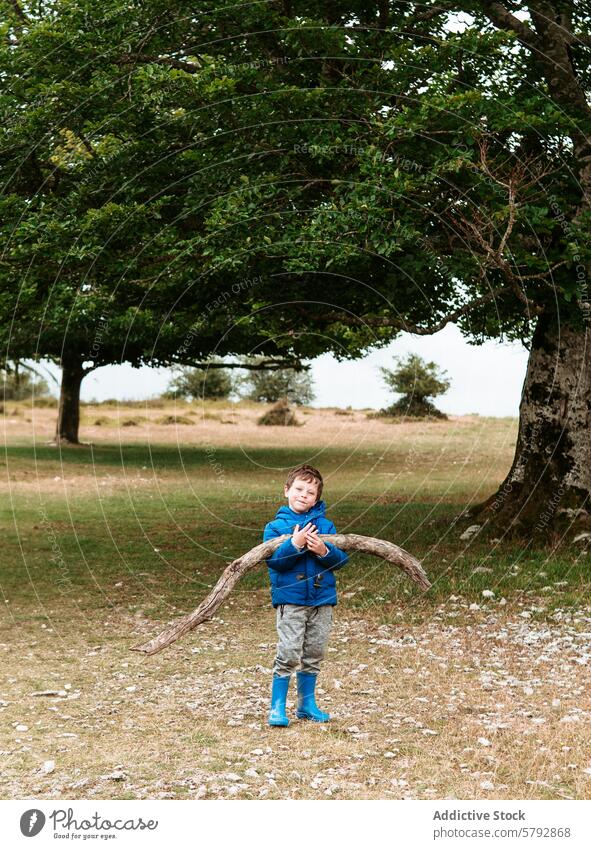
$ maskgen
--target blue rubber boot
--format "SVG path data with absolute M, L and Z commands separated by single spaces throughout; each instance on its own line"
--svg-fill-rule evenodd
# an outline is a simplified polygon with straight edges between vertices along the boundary
M 274 675 L 272 684 L 271 707 L 267 723 L 271 726 L 282 726 L 284 727 L 289 725 L 289 720 L 286 714 L 286 701 L 290 680 L 290 676 L 280 676 Z
M 320 710 L 317 705 L 315 699 L 315 690 L 317 675 L 309 673 L 297 672 L 298 704 L 296 714 L 299 719 L 309 719 L 318 722 L 327 722 L 330 718 L 329 714 Z

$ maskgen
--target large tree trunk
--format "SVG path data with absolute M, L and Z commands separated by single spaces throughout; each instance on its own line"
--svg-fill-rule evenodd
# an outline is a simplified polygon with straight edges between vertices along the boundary
M 588 328 L 577 329 L 574 323 L 559 323 L 555 317 L 543 314 L 539 317 L 533 337 L 531 351 L 521 399 L 519 429 L 514 461 L 508 475 L 496 494 L 470 512 L 480 522 L 484 521 L 497 536 L 507 534 L 556 544 L 591 529 L 590 509 L 591 505 L 591 333 Z
M 83 368 L 81 359 L 73 356 L 69 356 L 62 359 L 62 375 L 57 423 L 55 439 L 55 443 L 64 443 L 79 444 L 80 390 L 82 380 L 86 372 Z

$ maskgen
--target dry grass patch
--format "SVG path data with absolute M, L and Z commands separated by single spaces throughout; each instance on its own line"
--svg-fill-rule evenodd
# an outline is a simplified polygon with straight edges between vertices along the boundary
M 588 745 L 591 711 L 584 660 L 588 646 L 589 610 L 584 610 L 533 626 L 518 606 L 473 612 L 456 599 L 414 624 L 381 625 L 340 605 L 319 685 L 319 703 L 333 715 L 325 726 L 294 719 L 288 729 L 270 729 L 266 722 L 275 637 L 273 613 L 263 592 L 238 595 L 216 618 L 163 653 L 150 658 L 128 652 L 130 646 L 156 632 L 159 626 L 117 604 L 110 610 L 78 610 L 61 602 L 32 619 L 4 623 L 1 650 L 10 692 L 1 694 L 3 797 L 194 798 L 587 798 L 591 781 Z M 57 688 L 61 696 L 32 697 L 32 691 Z M 292 685 L 287 707 L 293 718 L 295 693 Z M 55 769 L 47 775 L 42 766 L 55 760 Z
M 369 490 L 394 501 L 416 497 L 457 501 L 469 493 L 476 501 L 491 493 L 500 482 L 512 459 L 516 420 L 479 419 L 473 416 L 453 417 L 446 424 L 418 422 L 388 425 L 378 420 L 366 421 L 364 411 L 353 411 L 351 416 L 338 415 L 339 410 L 308 408 L 297 413 L 307 414 L 302 427 L 289 429 L 289 448 L 297 461 L 306 460 L 325 466 L 328 458 L 339 453 L 338 478 L 342 487 L 349 487 L 362 499 Z M 102 406 L 84 406 L 84 422 L 80 438 L 97 450 L 147 445 L 147 456 L 160 447 L 174 447 L 184 464 L 152 469 L 125 468 L 125 458 L 119 461 L 120 468 L 109 468 L 108 479 L 87 448 L 52 448 L 53 465 L 41 461 L 29 466 L 8 464 L 4 479 L 0 478 L 0 489 L 16 483 L 24 489 L 41 486 L 53 490 L 56 476 L 61 490 L 66 480 L 79 483 L 80 476 L 88 478 L 83 491 L 108 486 L 108 492 L 142 484 L 136 478 L 158 478 L 159 486 L 186 486 L 192 467 L 191 459 L 184 463 L 184 452 L 216 448 L 190 484 L 198 488 L 205 477 L 208 488 L 222 480 L 231 484 L 236 474 L 225 458 L 228 451 L 252 452 L 284 449 L 285 429 L 258 427 L 261 406 L 251 403 L 229 404 L 221 402 L 150 409 L 145 401 L 141 416 L 135 407 L 119 407 L 115 415 L 104 415 Z M 54 436 L 55 410 L 36 409 L 31 424 L 20 419 L 0 419 L 7 444 L 44 446 Z M 255 458 L 251 472 L 262 472 L 267 464 L 261 467 Z M 266 474 L 267 485 L 275 475 Z M 144 465 L 151 467 L 149 455 Z M 249 473 L 248 486 L 254 481 Z

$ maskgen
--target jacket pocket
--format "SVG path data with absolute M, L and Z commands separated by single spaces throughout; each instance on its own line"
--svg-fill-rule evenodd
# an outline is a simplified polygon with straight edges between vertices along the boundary
M 277 577 L 277 588 L 280 592 L 282 601 L 286 603 L 300 603 L 306 599 L 307 591 L 307 585 L 306 576 L 304 572 L 294 570 L 286 573 L 279 573 Z

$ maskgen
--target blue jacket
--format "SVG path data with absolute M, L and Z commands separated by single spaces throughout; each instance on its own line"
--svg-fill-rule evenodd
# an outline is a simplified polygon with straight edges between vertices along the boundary
M 267 561 L 271 585 L 271 592 L 273 608 L 286 603 L 306 606 L 337 605 L 336 583 L 334 571 L 343 567 L 348 562 L 348 554 L 330 543 L 325 542 L 329 552 L 322 558 L 305 548 L 299 552 L 289 538 L 279 546 Z M 274 520 L 266 525 L 264 531 L 264 541 L 286 534 L 291 534 L 296 524 L 301 528 L 309 522 L 313 523 L 320 534 L 336 534 L 336 529 L 333 523 L 325 517 L 325 501 L 319 501 L 311 509 L 304 513 L 297 513 L 286 505 L 279 508 Z

